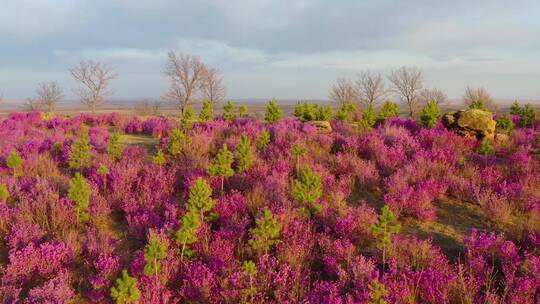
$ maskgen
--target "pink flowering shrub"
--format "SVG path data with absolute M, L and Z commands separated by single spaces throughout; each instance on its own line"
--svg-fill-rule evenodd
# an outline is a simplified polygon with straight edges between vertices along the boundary
M 427 130 L 411 119 L 393 118 L 362 131 L 347 123 L 332 121 L 332 132 L 321 132 L 314 126 L 289 117 L 272 124 L 252 118 L 191 123 L 189 127 L 170 117 L 127 117 L 116 114 L 45 118 L 39 113 L 13 113 L 0 122 L 0 300 L 6 303 L 115 303 L 110 290 L 130 281 L 140 303 L 531 303 L 540 303 L 540 164 L 537 128 L 518 128 L 506 143 L 495 140 L 490 155 L 479 153 L 477 139 L 461 137 L 439 125 Z M 88 166 L 80 169 L 71 168 L 72 147 L 82 130 L 89 130 Z M 122 144 L 123 151 L 118 158 L 108 153 L 112 133 L 153 140 L 157 145 Z M 380 224 L 385 204 L 401 228 L 384 235 Z M 469 218 L 466 210 L 448 209 L 448 205 L 458 201 L 480 212 Z M 73 179 L 81 173 L 88 191 L 73 192 Z M 19 154 L 21 163 L 9 159 L 12 153 Z M 225 143 L 230 154 L 218 154 Z M 178 134 L 185 135 L 185 141 L 174 141 Z M 81 220 L 80 211 L 88 215 L 88 220 Z

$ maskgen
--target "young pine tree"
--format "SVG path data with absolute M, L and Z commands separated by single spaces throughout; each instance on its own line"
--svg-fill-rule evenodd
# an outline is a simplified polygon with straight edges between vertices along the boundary
M 240 142 L 236 148 L 235 153 L 236 163 L 238 172 L 242 172 L 250 168 L 254 165 L 254 153 L 249 139 L 246 135 L 242 135 L 240 141 Z
M 167 253 L 167 245 L 162 242 L 155 234 L 151 233 L 148 243 L 144 248 L 144 253 L 146 264 L 144 268 L 144 274 L 148 276 L 156 276 L 157 278 L 160 268 L 160 261 L 166 257 Z
M 9 191 L 6 184 L 0 183 L 0 201 L 6 202 L 9 197 L 10 196 Z
M 109 170 L 105 165 L 101 164 L 97 171 L 97 172 L 103 179 L 104 193 L 106 193 L 107 185 L 107 175 L 109 174 Z
M 520 105 L 517 100 L 515 100 L 512 105 L 510 109 L 510 114 L 515 115 L 520 115 L 522 109 Z
M 200 225 L 200 216 L 199 212 L 195 209 L 191 209 L 180 219 L 180 227 L 175 234 L 177 243 L 181 245 L 181 250 L 180 259 L 182 262 L 185 255 L 191 255 L 191 251 L 187 247 L 187 246 L 196 242 L 197 238 L 196 234 L 199 229 Z
M 107 153 L 112 160 L 116 161 L 120 159 L 123 152 L 123 149 L 119 142 L 120 137 L 118 133 L 114 132 L 111 137 L 108 143 L 107 148 Z
M 429 102 L 428 102 L 426 106 L 422 109 L 420 117 L 420 121 L 423 126 L 427 128 L 432 128 L 436 126 L 438 120 L 442 114 L 436 102 L 431 101 Z
M 321 206 L 315 202 L 322 196 L 322 184 L 320 176 L 316 175 L 310 168 L 305 168 L 300 170 L 298 177 L 294 180 L 292 190 L 292 195 L 295 200 L 309 208 L 311 213 L 320 211 Z
M 248 109 L 246 105 L 240 105 L 238 109 L 238 113 L 239 117 L 244 118 L 249 116 Z
M 130 276 L 125 268 L 122 272 L 121 277 L 116 280 L 115 285 L 111 289 L 111 296 L 116 304 L 134 304 L 139 303 L 140 296 L 140 292 L 137 286 L 138 282 L 136 278 Z
M 335 115 L 335 119 L 342 121 L 350 121 L 351 119 L 352 113 L 356 112 L 356 106 L 352 103 L 348 102 L 341 105 L 341 106 L 338 110 Z
M 472 101 L 469 106 L 469 109 L 475 109 L 482 110 L 486 111 L 487 109 L 484 100 L 480 99 L 479 99 Z
M 191 128 L 193 123 L 194 117 L 194 112 L 192 108 L 188 106 L 188 107 L 185 108 L 180 119 L 180 124 L 181 122 L 182 129 L 187 130 Z
M 189 198 L 186 205 L 188 210 L 192 210 L 196 212 L 200 215 L 200 221 L 204 221 L 204 213 L 212 210 L 215 206 L 215 200 L 211 199 L 212 191 L 210 185 L 203 178 L 199 177 L 190 188 Z
M 233 162 L 233 154 L 227 149 L 227 145 L 224 143 L 222 147 L 217 154 L 213 164 L 208 167 L 208 174 L 212 176 L 219 176 L 221 179 L 221 194 L 224 190 L 224 178 L 232 176 L 235 173 L 231 166 Z
M 256 227 L 251 230 L 252 238 L 248 242 L 251 247 L 260 255 L 262 255 L 262 253 L 267 254 L 270 247 L 280 242 L 279 238 L 281 230 L 281 225 L 277 221 L 277 220 L 269 209 L 265 208 L 263 212 L 262 216 L 256 219 Z
M 263 130 L 259 135 L 259 137 L 256 144 L 258 149 L 261 150 L 266 150 L 271 140 L 271 137 L 269 132 L 265 130 Z
M 397 221 L 396 217 L 386 204 L 381 210 L 381 213 L 378 217 L 377 223 L 372 226 L 372 231 L 377 238 L 377 247 L 382 250 L 382 254 L 383 272 L 386 262 L 386 256 L 387 248 L 391 243 L 391 239 L 392 235 L 397 233 L 400 231 L 401 227 Z
M 204 122 L 213 120 L 214 115 L 213 110 L 213 104 L 211 101 L 207 100 L 205 100 L 204 102 L 203 100 L 202 108 L 199 115 L 199 119 Z
M 367 126 L 372 127 L 375 125 L 376 121 L 376 116 L 375 112 L 374 107 L 370 105 L 363 111 L 362 115 L 362 119 L 365 123 Z
M 504 132 L 508 134 L 512 134 L 515 129 L 515 125 L 511 119 L 506 116 L 502 116 L 496 120 L 496 126 L 497 132 Z
M 74 141 L 71 147 L 71 151 L 70 158 L 68 163 L 70 168 L 79 170 L 90 166 L 91 155 L 90 152 L 91 148 L 88 137 L 88 130 L 82 130 L 80 134 L 80 138 L 78 140 Z
M 306 148 L 301 144 L 297 144 L 292 147 L 292 153 L 295 158 L 295 173 L 298 174 L 299 174 L 300 166 L 300 162 L 301 158 L 306 152 Z
M 86 180 L 78 171 L 70 182 L 68 193 L 68 197 L 75 202 L 74 211 L 75 209 L 77 219 L 81 223 L 86 223 L 89 219 L 88 209 L 90 200 L 91 189 Z
M 479 147 L 478 148 L 478 153 L 482 154 L 484 157 L 485 161 L 485 165 L 487 165 L 488 156 L 494 153 L 494 149 L 491 143 L 491 140 L 487 139 L 489 138 L 484 138 L 480 143 Z
M 387 294 L 388 293 L 384 285 L 377 280 L 374 280 L 369 286 L 370 291 L 371 291 L 369 304 L 386 304 L 388 303 L 384 298 Z
M 11 151 L 6 160 L 6 163 L 9 168 L 12 169 L 13 174 L 14 178 L 20 176 L 19 168 L 23 165 L 23 161 L 20 155 L 17 150 L 12 150 L 14 151 Z
M 223 109 L 223 119 L 227 121 L 228 122 L 232 122 L 236 117 L 236 115 L 234 113 L 234 104 L 229 100 L 226 104 Z
M 154 156 L 152 156 L 152 162 L 157 165 L 157 166 L 162 167 L 166 164 L 166 159 L 165 155 L 162 150 L 158 150 Z
M 531 104 L 526 104 L 521 110 L 519 115 L 520 117 L 520 126 L 523 127 L 533 127 L 534 124 L 536 120 L 537 115 L 536 111 L 533 106 L 529 105 Z
M 398 117 L 399 113 L 399 109 L 397 104 L 396 104 L 390 100 L 386 100 L 388 101 L 385 101 L 379 112 L 377 119 L 378 122 L 383 122 L 387 119 L 393 117 Z
M 264 120 L 268 123 L 272 124 L 276 122 L 283 117 L 283 113 L 281 109 L 278 105 L 276 99 L 271 99 L 273 100 L 270 100 L 266 108 L 266 111 Z
M 250 303 L 253 303 L 253 298 L 255 295 L 257 291 L 253 283 L 255 277 L 258 272 L 258 271 L 254 262 L 252 261 L 244 261 L 243 265 L 242 266 L 244 272 L 248 275 L 249 279 L 249 288 L 244 289 L 244 295 L 248 298 L 250 299 Z
M 181 155 L 186 147 L 191 143 L 191 141 L 190 137 L 186 135 L 185 131 L 179 128 L 174 128 L 171 132 L 169 136 L 169 140 L 167 148 L 169 154 L 174 157 L 177 157 Z

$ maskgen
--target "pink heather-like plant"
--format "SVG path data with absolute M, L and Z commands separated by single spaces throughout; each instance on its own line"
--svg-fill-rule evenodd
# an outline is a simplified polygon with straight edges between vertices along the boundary
M 112 303 L 111 290 L 124 269 L 135 282 L 140 303 L 401 303 L 540 303 L 540 168 L 538 126 L 516 129 L 506 143 L 496 138 L 491 155 L 479 154 L 477 139 L 461 137 L 439 125 L 427 130 L 411 119 L 391 118 L 363 131 L 346 122 L 331 121 L 332 132 L 322 132 L 312 125 L 289 117 L 271 124 L 254 118 L 239 118 L 229 122 L 222 119 L 185 125 L 173 118 L 125 116 L 118 114 L 45 117 L 36 113 L 12 113 L 0 123 L 0 303 Z M 207 170 L 221 146 L 226 143 L 234 155 L 242 136 L 250 140 L 254 163 L 240 171 L 233 161 L 234 174 L 226 178 L 221 192 L 221 178 L 209 176 Z M 294 183 L 305 166 L 320 178 L 321 192 L 312 211 L 293 196 Z M 83 224 L 77 221 L 74 202 L 68 198 L 70 182 L 76 171 L 85 178 L 91 190 L 88 208 L 89 220 Z M 199 177 L 207 181 L 212 191 L 211 198 L 216 204 L 202 214 L 188 205 L 189 191 Z M 78 171 L 69 167 L 73 144 L 83 129 L 88 130 L 91 158 L 87 167 Z M 388 237 L 384 247 L 380 246 L 383 225 L 373 232 L 384 204 L 397 218 L 402 230 Z M 126 144 L 120 157 L 110 157 L 106 149 L 114 131 L 122 140 L 126 133 L 157 145 Z M 182 128 L 187 139 L 174 156 L 168 149 L 172 130 Z M 16 176 L 6 162 L 11 151 L 17 151 L 23 161 Z M 183 226 L 189 233 L 190 243 L 183 256 L 176 234 Z M 189 231 L 189 222 L 181 219 L 196 211 L 196 230 Z M 253 239 L 269 248 L 258 251 Z M 161 153 L 159 163 L 152 160 L 158 149 Z

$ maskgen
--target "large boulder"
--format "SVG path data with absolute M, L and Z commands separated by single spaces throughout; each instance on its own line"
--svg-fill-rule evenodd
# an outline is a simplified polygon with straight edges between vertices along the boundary
M 468 110 L 462 110 L 455 112 L 450 112 L 445 114 L 442 119 L 443 124 L 447 129 L 452 130 L 463 136 L 473 136 L 479 139 L 486 138 L 493 138 L 495 133 L 496 122 L 493 118 L 491 112 L 475 109 L 470 109 Z
M 309 121 L 308 123 L 314 126 L 318 129 L 319 132 L 324 133 L 328 133 L 332 132 L 332 128 L 330 122 L 326 121 Z

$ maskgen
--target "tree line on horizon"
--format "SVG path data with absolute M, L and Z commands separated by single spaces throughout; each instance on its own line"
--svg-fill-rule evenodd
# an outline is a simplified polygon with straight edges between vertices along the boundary
M 414 117 L 421 108 L 433 103 L 440 107 L 448 106 L 449 102 L 448 96 L 441 89 L 424 87 L 423 71 L 416 67 L 403 66 L 391 71 L 387 77 L 369 70 L 361 71 L 356 80 L 345 78 L 339 78 L 330 88 L 329 97 L 338 109 L 362 107 L 362 111 L 372 111 L 383 106 L 384 101 L 391 101 L 389 97 L 397 97 L 405 106 L 409 117 Z M 175 105 L 179 109 L 181 117 L 192 115 L 190 107 L 195 103 L 200 101 L 203 107 L 213 107 L 217 104 L 224 101 L 226 97 L 226 90 L 220 71 L 205 64 L 199 56 L 169 51 L 163 74 L 169 80 L 169 87 L 161 99 Z M 69 73 L 78 84 L 73 91 L 79 98 L 81 104 L 87 107 L 93 114 L 100 107 L 106 103 L 108 97 L 112 95 L 110 88 L 111 81 L 119 77 L 110 65 L 102 62 L 91 60 L 81 60 L 78 64 L 68 69 Z M 47 81 L 39 84 L 34 97 L 28 98 L 22 106 L 25 111 L 44 111 L 49 113 L 55 110 L 56 106 L 64 97 L 64 91 L 56 81 Z M 497 107 L 491 94 L 484 87 L 474 88 L 468 86 L 462 98 L 464 105 L 474 108 L 483 108 L 494 112 Z M 148 112 L 157 113 L 161 103 L 155 102 L 143 101 L 138 107 L 141 112 Z M 0 93 L 0 102 L 3 97 Z

